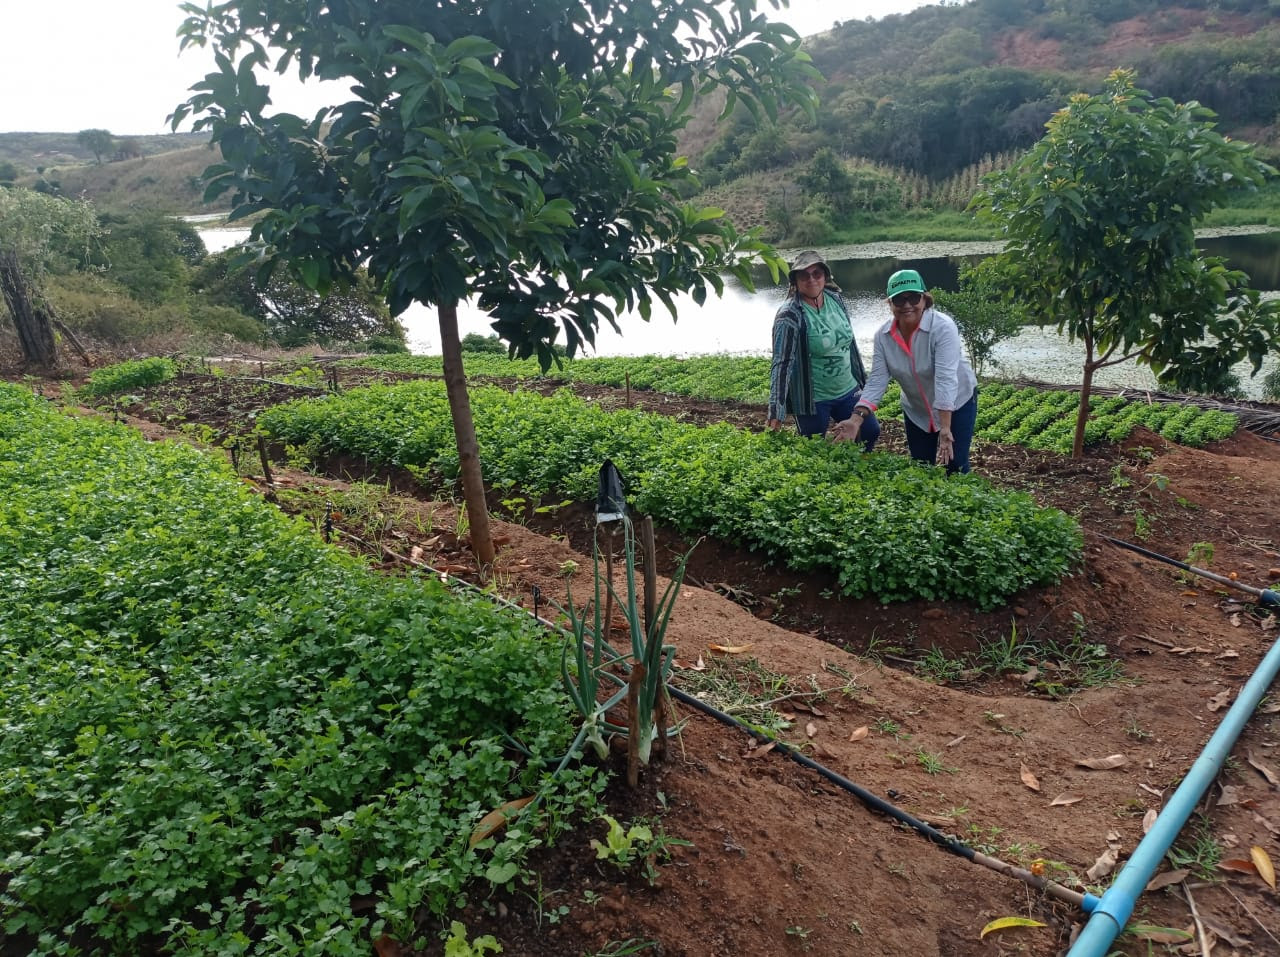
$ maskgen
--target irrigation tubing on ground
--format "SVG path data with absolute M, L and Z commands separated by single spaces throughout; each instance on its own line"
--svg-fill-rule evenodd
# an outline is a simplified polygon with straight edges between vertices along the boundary
M 674 698 L 727 725 L 743 731 L 758 740 L 773 744 L 775 749 L 861 800 L 865 805 L 912 829 L 938 846 L 966 860 L 1023 882 L 1055 898 L 1090 913 L 1101 900 L 1093 894 L 1077 892 L 1035 873 L 981 853 L 908 813 L 832 770 L 812 760 L 790 745 L 745 724 L 728 714 L 668 683 L 667 689 Z M 371 548 L 376 547 L 389 556 L 406 564 L 422 568 L 452 582 L 458 583 L 495 602 L 530 616 L 542 626 L 566 636 L 563 628 L 510 600 L 481 589 L 469 582 L 443 573 L 424 562 L 401 555 L 383 546 L 374 546 L 348 533 L 349 538 Z M 622 657 L 613 652 L 613 661 Z
M 1280 609 L 1280 594 L 1271 589 L 1260 589 L 1155 552 L 1129 542 L 1103 535 L 1104 540 L 1152 559 L 1166 563 L 1231 588 L 1238 589 L 1254 596 L 1263 604 Z
M 1103 957 L 1132 914 L 1136 902 L 1203 795 L 1216 778 L 1244 727 L 1280 670 L 1280 640 L 1277 640 L 1239 693 L 1235 702 L 1161 811 L 1151 829 L 1138 844 L 1108 890 L 1103 894 L 1081 933 L 1068 952 L 1068 957 Z

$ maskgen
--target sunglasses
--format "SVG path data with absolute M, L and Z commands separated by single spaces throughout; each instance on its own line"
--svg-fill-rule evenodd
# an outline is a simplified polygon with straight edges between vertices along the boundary
M 796 281 L 808 280 L 812 281 L 825 280 L 826 276 L 826 270 L 820 267 L 815 267 L 808 270 L 800 270 L 794 273 Z
M 923 297 L 920 292 L 912 291 L 898 294 L 889 299 L 893 307 L 900 308 L 918 305 Z

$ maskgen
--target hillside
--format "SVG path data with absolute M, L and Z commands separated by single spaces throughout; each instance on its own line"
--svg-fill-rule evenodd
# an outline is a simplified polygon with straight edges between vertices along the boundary
M 21 132 L 0 132 L 0 161 L 14 162 L 22 173 L 34 173 L 40 168 L 61 167 L 94 163 L 96 158 L 93 152 L 78 141 L 78 133 Z M 120 135 L 115 138 L 120 143 L 127 143 L 129 153 L 135 149 L 145 157 L 204 144 L 209 139 L 204 133 L 178 133 L 159 135 Z M 103 157 L 108 161 L 115 157 Z
M 86 197 L 102 208 L 111 209 L 142 206 L 183 214 L 220 211 L 227 206 L 207 206 L 202 202 L 203 186 L 200 177 L 206 168 L 220 159 L 205 143 L 143 157 L 98 165 L 90 164 L 52 168 L 46 171 L 45 180 L 55 182 L 63 195 Z
M 66 196 L 82 196 L 107 209 L 146 207 L 174 213 L 195 213 L 216 210 L 203 204 L 200 174 L 217 159 L 207 148 L 208 135 L 189 133 L 115 138 L 115 154 L 98 163 L 92 151 L 79 142 L 75 133 L 0 132 L 0 164 L 10 163 L 17 168 L 16 184 Z
M 1076 90 L 1096 90 L 1103 77 L 1118 66 L 1136 69 L 1139 86 L 1180 101 L 1196 99 L 1217 112 L 1222 130 L 1259 146 L 1265 159 L 1280 155 L 1280 21 L 1268 0 L 1184 0 L 1174 6 L 1150 0 L 973 0 L 962 5 L 934 5 L 876 20 L 851 19 L 803 42 L 823 76 L 817 118 L 786 112 L 774 123 L 759 124 L 742 108 L 722 121 L 723 95 L 709 95 L 685 129 L 679 145 L 709 190 L 699 201 L 724 207 L 740 226 L 766 225 L 768 237 L 821 243 L 832 224 L 896 206 L 934 211 L 963 209 L 981 173 L 1008 162 L 1039 139 L 1046 119 Z M 185 212 L 203 212 L 197 179 L 211 158 L 197 147 L 206 137 L 196 134 L 116 138 L 134 158 L 95 164 L 95 156 L 70 133 L 0 133 L 0 161 L 16 164 L 19 184 L 82 194 L 106 206 L 146 204 Z M 826 148 L 850 168 L 857 182 L 855 209 L 807 213 L 801 179 L 816 153 Z
M 934 5 L 877 20 L 850 20 L 803 43 L 823 77 L 818 115 L 812 120 L 796 112 L 782 114 L 776 123 L 756 123 L 743 108 L 719 122 L 720 101 L 708 100 L 687 127 L 680 145 L 708 188 L 725 186 L 702 199 L 725 207 L 742 226 L 771 220 L 774 233 L 794 231 L 783 220 L 799 215 L 801 208 L 785 209 L 800 193 L 798 177 L 820 150 L 829 150 L 854 169 L 870 167 L 872 178 L 887 175 L 898 182 L 904 206 L 962 209 L 979 174 L 1020 154 L 1041 137 L 1046 120 L 1076 91 L 1094 92 L 1108 73 L 1120 67 L 1136 69 L 1138 86 L 1181 102 L 1195 99 L 1216 112 L 1222 131 L 1257 144 L 1266 159 L 1275 155 L 1280 140 L 1275 121 L 1280 109 L 1280 22 L 1267 0 L 1164 4 L 1154 0 L 1054 0 L 975 0 L 964 5 Z M 766 184 L 735 185 L 754 173 Z

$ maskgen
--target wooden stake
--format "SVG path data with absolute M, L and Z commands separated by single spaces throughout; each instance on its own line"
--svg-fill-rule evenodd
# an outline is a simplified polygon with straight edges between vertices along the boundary
M 261 433 L 257 438 L 257 443 L 266 483 L 268 487 L 268 492 L 266 496 L 269 500 L 275 501 L 274 479 L 270 467 L 265 438 Z

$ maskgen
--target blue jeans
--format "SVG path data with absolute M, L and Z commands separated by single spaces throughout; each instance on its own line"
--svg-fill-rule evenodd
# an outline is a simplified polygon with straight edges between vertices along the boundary
M 855 388 L 841 397 L 816 401 L 814 415 L 796 414 L 797 429 L 801 436 L 825 436 L 830 422 L 840 422 L 850 418 L 861 395 L 860 389 Z M 865 451 L 870 452 L 881 434 L 881 427 L 874 414 L 869 411 L 860 429 L 858 441 L 864 445 Z
M 952 460 L 946 467 L 948 474 L 966 473 L 970 471 L 969 452 L 976 424 L 978 393 L 976 388 L 970 400 L 952 413 L 951 424 L 954 454 Z M 937 449 L 939 433 L 924 431 L 904 416 L 909 453 L 912 459 L 930 464 L 936 464 Z

